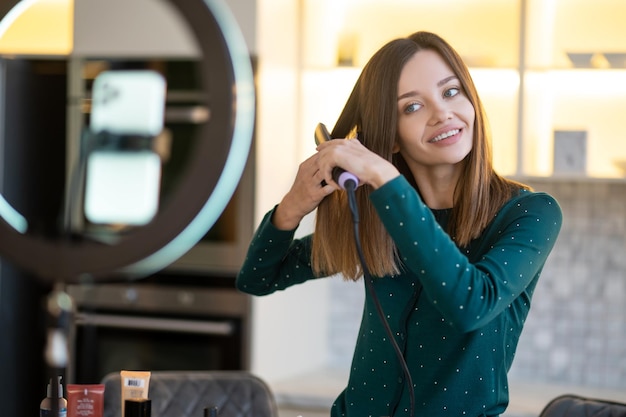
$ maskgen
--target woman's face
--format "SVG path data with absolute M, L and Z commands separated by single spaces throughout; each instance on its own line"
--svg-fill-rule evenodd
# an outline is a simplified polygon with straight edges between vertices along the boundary
M 472 149 L 475 113 L 474 108 L 462 89 L 459 79 L 438 53 L 430 50 L 420 50 L 405 65 L 400 75 L 398 86 L 398 129 L 399 139 L 394 151 L 399 151 L 410 166 L 436 167 L 441 166 L 454 166 L 463 160 Z

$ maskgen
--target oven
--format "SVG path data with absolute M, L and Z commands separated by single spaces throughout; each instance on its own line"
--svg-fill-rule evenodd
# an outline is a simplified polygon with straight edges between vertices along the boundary
M 198 277 L 168 276 L 158 275 L 131 283 L 121 283 L 68 286 L 67 292 L 74 299 L 76 310 L 69 333 L 70 362 L 66 372 L 67 381 L 71 383 L 99 383 L 106 374 L 123 370 L 249 370 L 250 301 L 248 296 L 239 292 L 232 286 L 233 278 L 223 278 L 225 285 L 206 286 L 207 277 L 201 277 L 202 286 L 193 284 L 198 281 Z

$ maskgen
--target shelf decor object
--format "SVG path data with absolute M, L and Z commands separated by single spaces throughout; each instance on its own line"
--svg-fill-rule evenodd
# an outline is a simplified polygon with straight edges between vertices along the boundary
M 554 130 L 554 158 L 553 175 L 586 175 L 587 143 L 587 131 L 581 130 Z
M 626 68 L 626 52 L 619 53 L 615 52 L 604 52 L 603 54 L 609 63 L 611 68 L 616 68 L 621 69 Z
M 591 52 L 567 52 L 568 58 L 574 67 L 575 68 L 591 68 L 593 67 L 592 63 L 592 59 L 595 53 Z

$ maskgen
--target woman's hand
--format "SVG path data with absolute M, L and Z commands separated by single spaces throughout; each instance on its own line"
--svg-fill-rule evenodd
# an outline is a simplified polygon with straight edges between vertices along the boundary
M 323 183 L 324 177 L 320 172 L 318 166 L 319 153 L 316 153 L 300 164 L 296 177 L 289 191 L 283 198 L 273 215 L 272 222 L 278 229 L 285 230 L 294 230 L 299 224 L 302 218 L 314 210 L 325 197 L 335 191 L 339 187 L 334 183 Z
M 300 223 L 302 218 L 314 210 L 325 197 L 341 187 L 332 179 L 332 172 L 335 167 L 340 167 L 356 176 L 361 184 L 368 184 L 376 189 L 392 179 L 400 175 L 396 167 L 391 163 L 365 147 L 356 138 L 347 140 L 333 140 L 320 144 L 317 148 L 318 152 L 300 164 L 298 172 L 290 190 L 283 198 L 273 215 L 272 222 L 280 230 L 294 230 Z
M 340 188 L 332 178 L 332 172 L 335 167 L 340 167 L 356 176 L 359 180 L 360 184 L 367 184 L 376 189 L 401 174 L 394 165 L 377 154 L 369 150 L 356 139 L 347 139 L 343 140 L 333 140 L 322 143 L 317 147 L 318 153 L 317 166 L 319 171 L 326 183 L 331 184 L 336 188 Z

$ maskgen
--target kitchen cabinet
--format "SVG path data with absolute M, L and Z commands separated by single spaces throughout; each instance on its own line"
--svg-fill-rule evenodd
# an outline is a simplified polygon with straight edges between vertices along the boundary
M 302 118 L 307 129 L 311 130 L 310 112 L 319 110 L 324 117 L 336 117 L 361 69 L 369 57 L 387 41 L 422 29 L 438 33 L 453 45 L 466 61 L 485 105 L 493 133 L 494 162 L 497 170 L 504 175 L 515 176 L 621 178 L 625 176 L 626 147 L 620 123 L 626 103 L 626 28 L 622 23 L 626 10 L 626 3 L 619 0 L 438 0 L 411 1 L 407 0 L 318 1 L 309 0 L 304 3 L 302 29 L 303 61 L 302 84 L 303 97 Z

